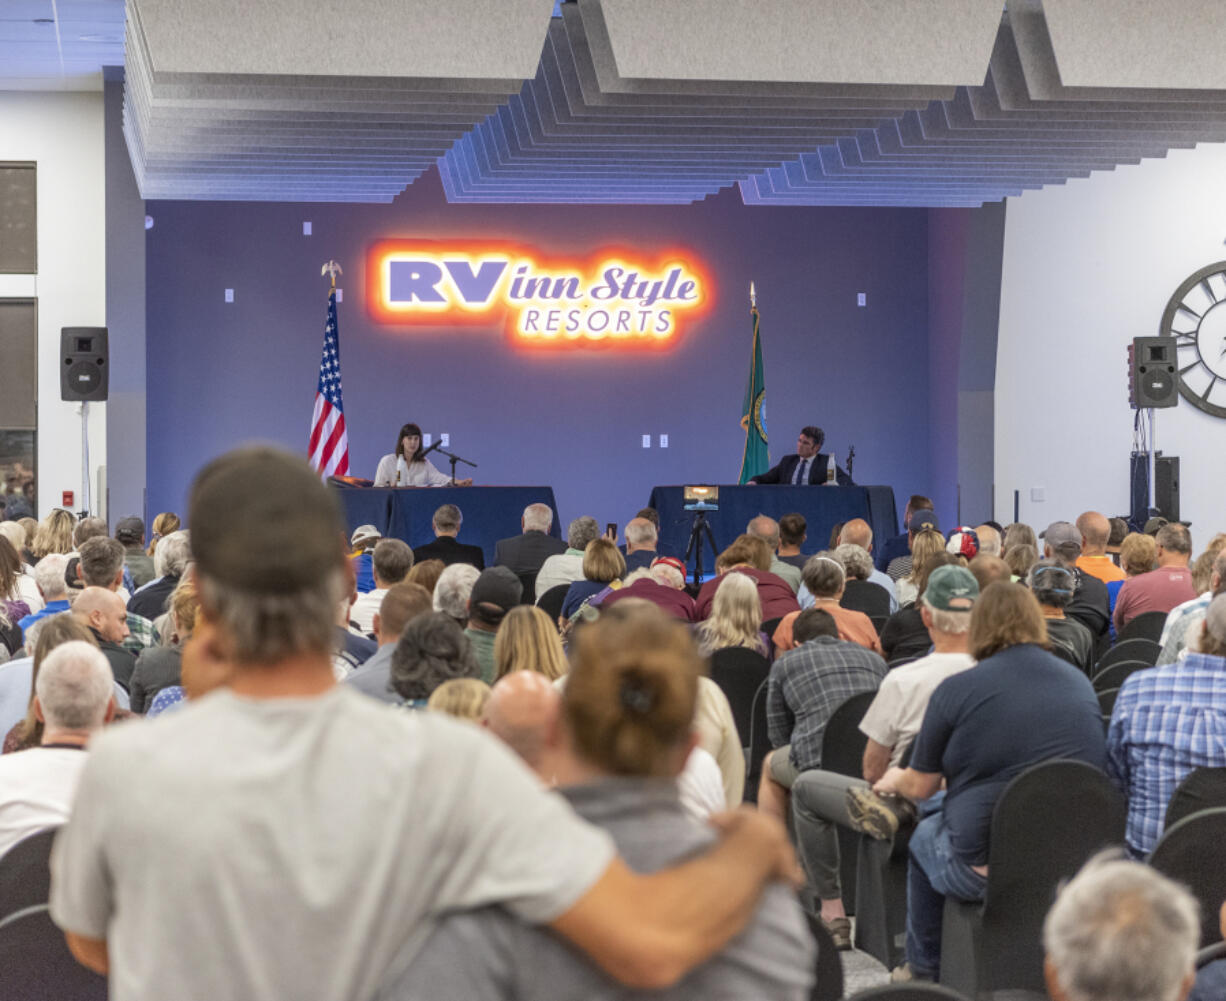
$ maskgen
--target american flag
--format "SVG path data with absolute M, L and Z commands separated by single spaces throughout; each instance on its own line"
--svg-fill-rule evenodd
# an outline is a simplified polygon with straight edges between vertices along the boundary
M 336 302 L 336 291 L 334 287 L 330 292 L 328 303 L 328 313 L 319 372 L 319 377 L 310 431 L 309 456 L 312 467 L 323 477 L 349 474 L 348 447 L 347 434 L 343 410 Z

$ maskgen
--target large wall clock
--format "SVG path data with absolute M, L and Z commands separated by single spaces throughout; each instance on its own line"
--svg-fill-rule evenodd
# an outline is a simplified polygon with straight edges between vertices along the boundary
M 1170 299 L 1162 316 L 1160 334 L 1176 338 L 1180 394 L 1190 403 L 1210 415 L 1226 419 L 1226 261 L 1220 261 L 1198 270 L 1181 283 Z

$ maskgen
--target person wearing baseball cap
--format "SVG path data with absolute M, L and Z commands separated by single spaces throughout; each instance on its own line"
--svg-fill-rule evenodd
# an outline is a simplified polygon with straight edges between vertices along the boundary
M 979 553 L 979 540 L 977 532 L 968 526 L 958 526 L 951 533 L 947 541 L 946 551 L 953 555 L 963 557 L 968 563 Z
M 1082 624 L 1089 630 L 1096 644 L 1104 643 L 1110 626 L 1111 604 L 1106 584 L 1097 577 L 1085 572 L 1077 566 L 1082 550 L 1082 533 L 1076 526 L 1066 521 L 1058 521 L 1050 524 L 1040 535 L 1043 546 L 1043 556 L 1056 561 L 1071 572 L 1074 582 L 1072 599 L 1064 608 L 1065 616 Z
M 959 604 L 972 605 L 967 650 L 978 662 L 974 668 L 944 679 L 932 693 L 912 747 L 909 768 L 892 765 L 874 785 L 875 793 L 899 795 L 915 801 L 928 800 L 946 783 L 945 800 L 920 820 L 909 842 L 906 963 L 893 972 L 893 980 L 936 980 L 940 974 L 942 915 L 946 896 L 970 902 L 982 899 L 985 888 L 993 810 L 1008 782 L 1034 764 L 1057 758 L 1075 759 L 1103 769 L 1107 760 L 1098 698 L 1086 676 L 1047 650 L 1046 622 L 1036 598 L 1021 584 L 999 581 L 987 586 L 972 603 L 968 594 L 951 596 Z
M 640 598 L 655 604 L 671 616 L 686 622 L 693 622 L 696 618 L 695 602 L 685 590 L 686 568 L 680 560 L 674 557 L 661 556 L 654 559 L 648 571 L 638 570 L 629 575 L 622 587 L 612 591 L 600 600 L 599 605 L 602 609 L 628 598 Z
M 522 921 L 549 926 L 612 976 L 644 988 L 668 986 L 721 949 L 747 925 L 766 882 L 795 873 L 783 826 L 749 810 L 727 817 L 715 846 L 679 866 L 639 875 L 619 859 L 608 835 L 585 823 L 487 733 L 443 714 L 393 710 L 336 681 L 332 671 L 333 612 L 348 586 L 344 528 L 337 501 L 304 460 L 275 448 L 245 448 L 205 466 L 192 487 L 190 521 L 201 615 L 184 655 L 184 668 L 218 664 L 222 686 L 169 716 L 103 733 L 92 743 L 72 811 L 54 844 L 50 911 L 78 961 L 109 978 L 109 996 L 119 1001 L 168 997 L 242 998 L 246 1001 L 373 997 L 391 972 L 412 960 L 443 913 L 501 902 Z
M 469 616 L 465 633 L 471 643 L 481 670 L 481 680 L 492 685 L 495 678 L 494 642 L 496 634 L 506 614 L 520 603 L 523 587 L 518 577 L 508 567 L 496 566 L 482 571 L 473 585 L 469 599 Z
M 930 654 L 887 672 L 859 728 L 868 736 L 861 779 L 820 770 L 804 771 L 792 784 L 792 809 L 800 858 L 811 879 L 821 883 L 824 873 L 829 889 L 817 888 L 820 897 L 838 897 L 839 848 L 836 825 L 885 839 L 893 836 L 901 826 L 913 824 L 916 812 L 913 802 L 900 797 L 884 799 L 871 792 L 871 784 L 881 778 L 889 766 L 899 764 L 919 729 L 932 693 L 942 681 L 975 665 L 967 649 L 971 612 L 979 594 L 978 583 L 966 568 L 946 564 L 932 571 L 925 591 L 917 604 L 933 644 Z M 849 949 L 851 940 L 840 933 L 850 929 L 838 917 L 835 909 L 824 905 L 837 944 Z
M 350 538 L 351 561 L 355 571 L 357 592 L 361 595 L 373 590 L 377 587 L 373 575 L 373 548 L 382 537 L 377 527 L 371 524 L 364 524 L 356 528 Z

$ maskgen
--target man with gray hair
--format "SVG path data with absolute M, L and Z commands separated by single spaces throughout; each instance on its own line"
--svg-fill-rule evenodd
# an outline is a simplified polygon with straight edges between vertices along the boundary
M 778 521 L 768 516 L 760 514 L 748 522 L 746 533 L 765 542 L 770 552 L 771 561 L 769 571 L 784 580 L 792 590 L 795 595 L 802 586 L 801 570 L 794 565 L 780 560 L 777 553 L 780 543 L 780 533 Z
M 462 514 L 457 505 L 445 503 L 434 512 L 432 526 L 436 538 L 431 542 L 414 548 L 414 562 L 420 563 L 430 559 L 438 559 L 448 566 L 457 563 L 469 563 L 481 570 L 485 567 L 484 554 L 481 546 L 459 543 L 457 538 L 462 525 Z
M 547 558 L 563 553 L 567 547 L 563 541 L 550 535 L 553 523 L 553 512 L 549 505 L 535 502 L 524 509 L 521 520 L 522 534 L 500 540 L 496 543 L 494 565 L 505 566 L 522 578 L 538 572 Z
M 537 600 L 551 588 L 584 580 L 583 558 L 587 545 L 599 536 L 599 529 L 596 520 L 590 516 L 582 516 L 569 523 L 567 535 L 568 547 L 562 554 L 551 556 L 544 561 L 536 579 L 535 596 Z
M 433 595 L 433 610 L 445 613 L 455 619 L 462 628 L 466 626 L 469 618 L 469 605 L 472 589 L 481 573 L 472 564 L 460 563 L 445 568 L 436 583 Z
M 90 539 L 98 537 L 109 537 L 109 529 L 106 520 L 96 517 L 87 517 L 80 520 L 75 526 L 73 532 L 73 539 L 74 551 L 79 552 L 83 544 Z
M 1186 889 L 1147 866 L 1104 853 L 1090 860 L 1060 891 L 1044 923 L 1045 978 L 1052 1001 L 1183 1001 L 1193 984 L 1200 927 L 1197 902 Z
M 35 688 L 33 707 L 35 715 L 44 725 L 41 745 L 24 752 L 0 756 L 0 857 L 20 840 L 43 829 L 61 824 L 67 819 L 86 757 L 82 752 L 91 735 L 114 716 L 113 681 L 108 661 L 96 647 L 79 640 L 62 644 L 50 652 L 41 665 Z
M 1160 638 L 1161 650 L 1156 662 L 1158 666 L 1174 663 L 1188 647 L 1190 639 L 1199 634 L 1208 606 L 1216 596 L 1226 591 L 1226 547 L 1214 559 L 1210 581 L 1210 588 L 1206 593 L 1175 607 L 1168 615 Z
M 864 518 L 854 518 L 844 524 L 839 534 L 838 543 L 839 547 L 846 545 L 859 546 L 871 555 L 873 551 L 873 530 Z M 878 585 L 887 591 L 890 599 L 889 615 L 899 609 L 895 583 L 891 577 L 874 565 L 869 575 L 866 579 L 870 582 Z M 809 607 L 801 596 L 801 607 Z
M 19 620 L 18 625 L 23 632 L 42 619 L 70 610 L 70 604 L 65 576 L 68 560 L 67 556 L 60 554 L 48 554 L 41 559 L 35 568 L 34 577 L 37 588 L 45 603 L 42 608 Z
M 135 593 L 128 602 L 128 611 L 140 615 L 154 622 L 168 610 L 169 600 L 192 559 L 189 534 L 185 529 L 171 533 L 159 540 L 154 556 L 154 570 L 156 578 Z
M 883 801 L 870 790 L 891 765 L 899 765 L 920 728 L 931 694 L 944 679 L 973 667 L 976 661 L 968 652 L 970 617 L 980 589 L 971 572 L 959 566 L 941 566 L 932 572 L 928 586 L 917 605 L 934 647 L 931 654 L 887 672 L 859 727 L 868 738 L 862 762 L 862 780 L 823 770 L 804 770 L 792 784 L 792 814 L 801 861 L 822 898 L 838 899 L 838 907 L 826 907 L 834 916 L 842 908 L 837 824 L 883 839 L 893 837 L 901 823 L 913 820 L 916 812 L 909 800 Z
M 667 987 L 719 950 L 746 926 L 765 884 L 790 867 L 786 836 L 778 825 L 749 810 L 725 823 L 720 844 L 707 854 L 648 876 L 635 873 L 617 857 L 608 836 L 585 823 L 482 730 L 437 713 L 394 712 L 333 679 L 331 612 L 345 591 L 343 525 L 337 502 L 305 460 L 270 448 L 251 448 L 214 459 L 196 478 L 189 503 L 201 617 L 193 638 L 193 658 L 224 667 L 226 684 L 170 716 L 112 729 L 99 738 L 82 776 L 73 811 L 53 845 L 50 911 L 78 961 L 109 977 L 110 998 L 120 1001 L 173 997 L 262 1000 L 374 997 L 393 971 L 410 963 L 444 913 L 499 903 L 528 923 L 548 925 L 612 975 L 636 987 Z M 160 943 L 192 943 L 190 948 L 150 948 L 147 930 L 156 928 Z
M 1153 611 L 1168 613 L 1175 607 L 1196 597 L 1197 593 L 1189 566 L 1192 549 L 1190 534 L 1186 526 L 1173 522 L 1161 527 L 1155 535 L 1157 547 L 1157 568 L 1125 580 L 1118 593 L 1113 613 L 1113 620 L 1117 634 L 1136 616 Z
M 656 525 L 646 517 L 637 516 L 626 523 L 624 532 L 626 540 L 625 557 L 627 574 L 642 568 L 649 568 L 658 555 L 658 531 Z
M 372 556 L 372 573 L 375 585 L 374 589 L 358 596 L 349 609 L 348 616 L 352 627 L 364 635 L 374 632 L 374 619 L 388 591 L 393 585 L 403 582 L 416 562 L 413 550 L 402 539 L 384 538 L 375 545 Z

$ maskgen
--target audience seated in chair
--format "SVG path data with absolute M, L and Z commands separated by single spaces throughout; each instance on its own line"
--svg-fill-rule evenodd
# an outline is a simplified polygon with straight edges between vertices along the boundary
M 62 824 L 67 819 L 87 757 L 86 746 L 92 735 L 114 716 L 113 678 L 107 660 L 94 644 L 75 639 L 55 647 L 42 662 L 36 684 L 33 711 L 44 727 L 39 746 L 0 757 L 0 856 L 19 841 L 41 829 Z
M 1130 620 L 1143 613 L 1158 611 L 1168 613 L 1176 606 L 1197 597 L 1189 566 L 1192 550 L 1192 542 L 1188 528 L 1178 523 L 1172 523 L 1161 527 L 1155 537 L 1157 567 L 1147 572 L 1137 575 L 1125 581 L 1118 594 L 1113 613 L 1113 623 L 1118 635 Z
M 746 534 L 740 536 L 716 558 L 716 576 L 706 581 L 700 589 L 696 601 L 696 619 L 706 619 L 710 613 L 715 594 L 724 575 L 730 572 L 741 573 L 753 579 L 758 589 L 764 622 L 779 619 L 800 609 L 794 593 L 786 581 L 769 571 L 772 554 L 766 543 L 758 537 Z
M 583 570 L 583 555 L 589 543 L 599 537 L 599 528 L 595 519 L 590 516 L 582 516 L 570 522 L 567 531 L 567 546 L 563 552 L 548 556 L 540 566 L 536 581 L 536 597 L 538 601 L 550 589 L 584 579 Z
M 621 605 L 578 634 L 572 671 L 556 713 L 536 760 L 543 763 L 577 814 L 606 829 L 634 868 L 649 872 L 710 844 L 713 836 L 685 813 L 675 783 L 694 744 L 692 721 L 702 663 L 683 627 L 648 605 Z M 501 908 L 490 908 L 446 918 L 387 996 L 407 1001 L 446 998 L 491 999 L 512 996 L 537 1000 L 603 996 L 610 990 L 607 978 L 559 940 L 525 924 Z M 782 886 L 768 888 L 746 931 L 725 951 L 690 975 L 676 996 L 806 999 L 813 979 L 814 948 L 798 905 Z M 509 677 L 494 688 L 514 683 Z
M 753 812 L 730 818 L 717 845 L 684 863 L 651 875 L 634 874 L 617 856 L 608 836 L 582 821 L 481 730 L 436 713 L 393 712 L 334 682 L 330 660 L 332 611 L 345 589 L 342 522 L 334 499 L 305 461 L 270 448 L 233 452 L 206 465 L 193 484 L 190 515 L 202 616 L 184 659 L 184 683 L 206 664 L 225 687 L 163 719 L 115 728 L 100 738 L 54 850 L 51 913 L 80 962 L 110 976 L 112 997 L 231 997 L 249 999 L 373 997 L 395 963 L 408 963 L 445 912 L 502 901 L 519 919 L 549 925 L 616 978 L 639 987 L 667 987 L 719 951 L 747 925 L 766 882 L 792 873 L 794 864 L 781 825 Z M 144 930 L 154 928 L 165 947 L 153 948 Z M 633 686 L 620 705 L 642 705 Z
M 446 565 L 463 562 L 472 564 L 482 571 L 485 567 L 483 549 L 479 546 L 460 543 L 457 538 L 462 526 L 463 518 L 461 510 L 455 504 L 443 504 L 435 511 L 432 520 L 432 527 L 435 537 L 433 541 L 414 548 L 413 555 L 415 563 L 439 558 Z
M 372 569 L 374 589 L 360 595 L 349 609 L 349 622 L 362 635 L 375 634 L 374 619 L 388 590 L 394 585 L 403 582 L 415 563 L 413 551 L 406 543 L 399 539 L 382 539 L 375 544 L 372 555 Z
M 855 643 L 839 639 L 837 623 L 827 611 L 814 608 L 800 613 L 793 631 L 800 644 L 780 657 L 772 666 L 769 681 L 767 714 L 772 750 L 764 763 L 758 795 L 758 808 L 781 818 L 788 814 L 790 790 L 799 775 L 820 768 L 824 730 L 833 713 L 852 696 L 877 690 L 887 671 L 882 657 Z M 838 873 L 838 845 L 831 851 L 828 845 L 809 857 L 813 864 L 808 874 L 821 902 L 821 915 L 841 948 L 850 948 L 850 924 L 844 911 Z
M 495 565 L 506 566 L 518 575 L 537 574 L 547 558 L 564 553 L 567 548 L 566 543 L 550 535 L 553 517 L 552 509 L 547 504 L 535 503 L 524 508 L 521 519 L 522 534 L 497 541 L 495 548 Z
M 910 824 L 916 812 L 907 800 L 884 801 L 871 792 L 871 784 L 879 780 L 891 766 L 899 766 L 919 729 L 932 692 L 946 678 L 972 667 L 975 662 L 967 651 L 971 611 L 980 591 L 974 577 L 965 568 L 941 565 L 930 576 L 919 608 L 934 645 L 932 654 L 887 673 L 859 728 L 869 738 L 863 755 L 862 780 L 822 770 L 804 770 L 793 784 L 791 806 L 800 860 L 826 910 L 838 911 L 833 902 L 842 900 L 839 884 L 839 846 L 835 828 L 836 824 L 882 839 L 894 838 L 901 822 Z
M 824 551 L 813 556 L 807 561 L 803 572 L 805 586 L 814 598 L 813 608 L 823 610 L 835 620 L 840 639 L 856 643 L 880 655 L 882 647 L 872 621 L 864 613 L 843 607 L 840 603 L 845 588 L 846 574 L 842 563 L 829 551 Z M 795 644 L 793 636 L 793 624 L 800 612 L 796 611 L 784 615 L 772 637 L 776 650 L 780 652 L 790 650 Z M 770 618 L 764 605 L 764 618 Z
M 1107 738 L 1108 771 L 1128 799 L 1127 842 L 1132 853 L 1140 858 L 1151 852 L 1161 835 L 1167 806 L 1179 782 L 1195 767 L 1226 767 L 1226 594 L 1213 599 L 1192 649 L 1176 663 L 1134 672 L 1123 684 L 1114 705 Z
M 1169 612 L 1159 642 L 1162 649 L 1155 664 L 1161 665 L 1174 663 L 1188 646 L 1189 640 L 1197 634 L 1209 604 L 1217 595 L 1226 591 L 1226 549 L 1222 549 L 1214 559 L 1209 580 L 1209 589 L 1203 594 L 1177 606 Z
M 379 646 L 374 654 L 344 679 L 344 683 L 373 698 L 391 704 L 401 704 L 401 698 L 391 685 L 391 660 L 398 641 L 408 623 L 417 617 L 432 611 L 432 596 L 423 586 L 406 580 L 388 588 L 372 622 Z
M 505 567 L 491 567 L 481 572 L 473 584 L 469 595 L 467 624 L 464 632 L 472 644 L 474 654 L 480 667 L 481 679 L 491 685 L 496 677 L 495 648 L 496 638 L 505 616 L 519 606 L 523 587 L 515 574 Z
M 1065 610 L 1073 599 L 1076 582 L 1072 572 L 1055 560 L 1043 559 L 1034 564 L 1028 577 L 1027 584 L 1039 603 L 1045 617 L 1049 641 L 1055 651 L 1064 651 L 1065 658 L 1088 676 L 1092 673 L 1095 650 L 1095 642 L 1088 629 L 1076 620 L 1066 617 Z
M 766 545 L 770 554 L 770 562 L 768 570 L 785 581 L 795 594 L 799 591 L 802 583 L 801 569 L 793 563 L 782 561 L 778 555 L 781 540 L 779 523 L 771 517 L 761 514 L 750 520 L 746 528 L 746 534 L 762 540 Z
M 1023 586 L 997 581 L 980 594 L 971 616 L 969 651 L 979 662 L 975 668 L 946 678 L 933 692 L 913 749 L 909 768 L 891 767 L 874 786 L 874 792 L 932 801 L 921 806 L 921 819 L 910 841 L 906 965 L 895 972 L 900 979 L 937 979 L 939 975 L 942 910 L 945 896 L 967 901 L 981 900 L 986 883 L 989 834 L 993 805 L 1008 782 L 1031 765 L 1052 758 L 1073 758 L 1102 768 L 1106 758 L 1098 703 L 1087 677 L 1042 648 L 1047 642 L 1045 621 L 1036 600 Z M 934 797 L 944 780 L 948 789 L 943 797 Z

